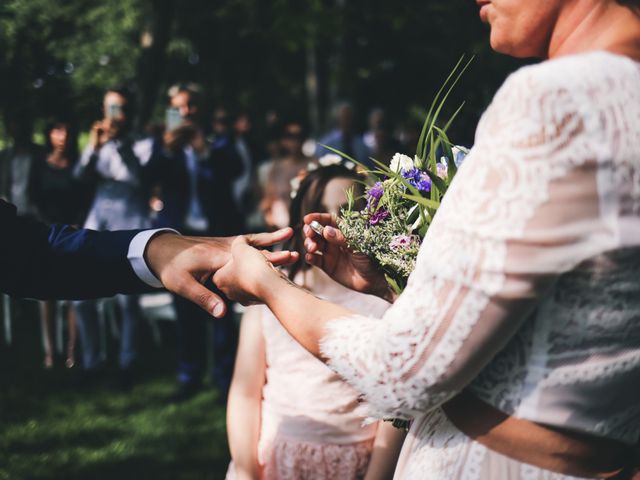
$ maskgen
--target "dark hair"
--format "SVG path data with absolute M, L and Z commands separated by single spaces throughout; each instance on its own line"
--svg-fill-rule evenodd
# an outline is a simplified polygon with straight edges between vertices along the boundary
M 68 159 L 71 164 L 75 164 L 78 158 L 78 137 L 77 130 L 71 122 L 64 120 L 52 120 L 47 123 L 44 133 L 45 139 L 45 150 L 47 154 L 51 153 L 53 149 L 50 136 L 52 130 L 63 128 L 67 130 L 67 139 L 64 151 L 64 156 Z
M 227 129 L 231 129 L 237 116 L 228 109 L 224 107 L 218 107 L 213 110 L 211 118 L 213 123 L 220 123 L 226 127 Z
M 293 251 L 303 252 L 303 245 L 304 239 L 302 234 L 303 220 L 304 216 L 310 213 L 324 211 L 322 200 L 326 186 L 332 180 L 338 178 L 354 179 L 355 193 L 356 198 L 362 195 L 362 189 L 359 189 L 360 184 L 355 182 L 361 179 L 358 173 L 341 165 L 332 165 L 327 167 L 321 167 L 309 173 L 302 181 L 298 191 L 291 203 L 289 211 L 290 221 L 290 226 L 294 231 L 294 236 L 285 244 L 285 249 Z M 288 275 L 292 281 L 300 271 L 306 271 L 309 267 L 301 255 L 300 259 L 290 267 Z
M 168 89 L 167 93 L 170 98 L 180 93 L 188 93 L 193 99 L 198 101 L 201 99 L 202 91 L 198 84 L 191 82 L 186 82 L 182 81 L 177 83 L 173 85 Z
M 282 122 L 280 126 L 280 139 L 285 138 L 289 136 L 287 132 L 289 127 L 294 125 L 300 127 L 300 136 L 303 141 L 307 137 L 308 131 L 306 123 L 302 119 L 293 116 L 289 117 Z
M 111 88 L 107 88 L 104 93 L 104 95 L 111 93 L 115 93 L 121 96 L 125 100 L 125 104 L 123 106 L 123 112 L 125 115 L 127 125 L 131 125 L 134 117 L 136 113 L 136 100 L 137 102 L 135 91 L 133 88 L 126 84 L 118 85 Z

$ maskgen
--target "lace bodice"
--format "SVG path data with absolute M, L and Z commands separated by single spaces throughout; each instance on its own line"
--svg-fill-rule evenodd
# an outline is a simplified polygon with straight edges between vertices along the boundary
M 321 347 L 331 366 L 367 397 L 368 402 L 382 416 L 422 416 L 467 386 L 489 404 L 517 417 L 606 436 L 631 443 L 640 441 L 640 186 L 640 64 L 614 54 L 597 52 L 558 59 L 523 68 L 509 77 L 480 121 L 474 146 L 453 183 L 424 240 L 415 269 L 403 294 L 378 323 L 359 315 L 331 321 Z

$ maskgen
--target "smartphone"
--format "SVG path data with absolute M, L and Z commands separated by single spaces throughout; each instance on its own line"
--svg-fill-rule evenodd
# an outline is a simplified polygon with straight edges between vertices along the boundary
M 165 126 L 168 131 L 176 129 L 177 127 L 181 125 L 183 120 L 181 115 L 179 109 L 170 107 L 166 109 L 166 117 Z
M 122 117 L 123 115 L 123 110 L 122 105 L 116 103 L 112 103 L 107 105 L 107 109 L 106 114 L 107 118 L 114 119 L 118 119 Z

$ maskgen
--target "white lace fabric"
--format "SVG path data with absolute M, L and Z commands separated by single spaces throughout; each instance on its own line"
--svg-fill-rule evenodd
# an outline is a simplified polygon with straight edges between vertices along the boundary
M 504 412 L 529 420 L 609 437 L 631 444 L 640 441 L 640 287 L 640 64 L 605 51 L 566 57 L 523 68 L 508 78 L 479 122 L 475 144 L 445 198 L 424 241 L 415 269 L 403 294 L 378 323 L 359 315 L 331 321 L 321 347 L 331 366 L 361 392 L 380 416 L 422 417 L 467 386 L 478 396 Z M 430 444 L 416 439 L 414 454 Z M 434 432 L 423 432 L 432 439 Z

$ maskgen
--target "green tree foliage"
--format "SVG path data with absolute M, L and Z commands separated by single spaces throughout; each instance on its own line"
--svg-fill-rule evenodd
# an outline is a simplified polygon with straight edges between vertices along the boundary
M 467 141 L 480 112 L 506 75 L 520 64 L 489 51 L 487 29 L 480 23 L 474 2 L 353 0 L 126 0 L 99 2 L 88 0 L 5 0 L 0 6 L 0 77 L 4 85 L 0 95 L 0 108 L 6 122 L 19 116 L 39 120 L 54 115 L 74 116 L 85 128 L 99 113 L 100 94 L 107 86 L 129 82 L 138 88 L 142 120 L 159 119 L 166 103 L 165 89 L 176 81 L 193 81 L 202 85 L 209 106 L 216 104 L 260 113 L 272 108 L 308 115 L 315 107 L 318 126 L 326 123 L 332 102 L 350 98 L 362 113 L 374 106 L 384 106 L 399 118 L 413 107 L 427 105 L 460 54 L 477 54 L 477 61 L 463 80 L 451 106 L 464 99 L 468 102 L 459 127 Z
M 133 75 L 139 51 L 139 27 L 144 10 L 142 0 L 125 0 L 108 2 L 45 0 L 6 0 L 0 7 L 1 76 L 5 79 L 5 86 L 2 90 L 1 107 L 6 121 L 13 120 L 16 116 L 38 119 L 54 116 L 78 117 L 87 120 L 94 117 L 99 107 L 101 91 L 108 85 L 120 83 Z

